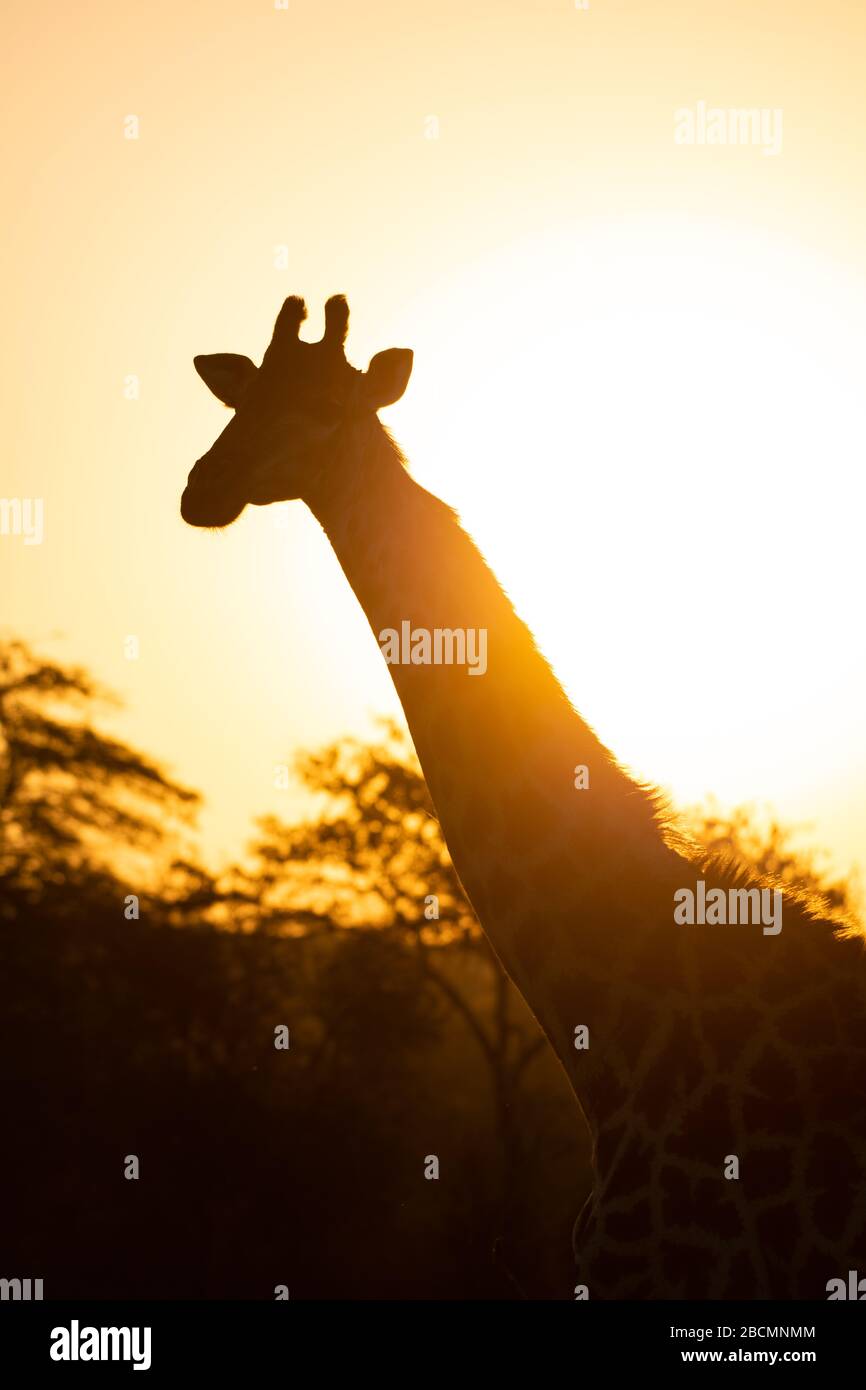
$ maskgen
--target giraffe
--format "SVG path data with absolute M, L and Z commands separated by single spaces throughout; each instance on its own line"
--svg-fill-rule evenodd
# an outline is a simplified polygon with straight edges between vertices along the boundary
M 385 633 L 485 632 L 487 657 L 483 675 L 457 660 L 425 661 L 423 642 L 389 666 L 457 873 L 501 964 L 523 995 L 565 1070 L 592 1138 L 594 1187 L 574 1227 L 578 1298 L 823 1299 L 854 1270 L 866 1297 L 866 984 L 862 938 L 793 893 L 784 896 L 778 927 L 761 916 L 721 926 L 718 901 L 753 905 L 755 884 L 737 866 L 703 854 L 674 829 L 661 796 L 630 778 L 573 707 L 476 546 L 447 506 L 416 483 L 377 412 L 403 396 L 414 360 L 405 348 L 380 352 L 362 373 L 345 359 L 348 303 L 337 295 L 326 304 L 324 337 L 315 344 L 300 339 L 304 300 L 286 299 L 260 366 L 235 353 L 195 357 L 196 370 L 234 415 L 208 452 L 194 465 L 181 499 L 181 515 L 191 526 L 225 528 L 249 505 L 302 499 L 322 526 L 383 650 Z M 714 917 L 690 923 L 678 909 L 686 890 L 716 904 Z

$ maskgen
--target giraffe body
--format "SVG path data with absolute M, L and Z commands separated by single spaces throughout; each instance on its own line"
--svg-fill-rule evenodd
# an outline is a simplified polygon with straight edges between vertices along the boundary
M 784 901 L 780 931 L 767 936 L 760 925 L 675 922 L 676 894 L 704 879 L 708 888 L 747 889 L 734 867 L 705 860 L 666 830 L 658 798 L 631 780 L 576 713 L 486 563 L 451 511 L 414 482 L 375 410 L 403 393 L 412 356 L 392 349 L 359 374 L 343 358 L 344 300 L 329 301 L 322 344 L 299 340 L 300 301 L 288 300 L 258 374 L 249 360 L 220 356 L 220 395 L 238 408 L 235 419 L 190 476 L 181 511 L 193 525 L 227 525 L 245 505 L 302 496 L 321 523 L 381 646 L 384 631 L 484 631 L 487 665 L 478 680 L 462 665 L 399 660 L 390 668 L 455 868 L 498 957 L 537 1017 L 569 1078 L 592 1134 L 596 1186 L 574 1229 L 578 1276 L 593 1298 L 826 1298 L 828 1282 L 866 1268 L 866 965 L 861 938 L 845 937 L 795 899 Z M 207 381 L 215 359 L 196 359 Z M 589 1046 L 574 1046 L 578 1029 Z

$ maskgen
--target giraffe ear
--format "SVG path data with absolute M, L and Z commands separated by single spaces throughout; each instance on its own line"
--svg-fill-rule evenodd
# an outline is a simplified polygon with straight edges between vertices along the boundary
M 232 353 L 218 353 L 194 357 L 194 365 L 199 375 L 215 396 L 229 407 L 237 408 L 250 383 L 258 370 L 253 362 L 246 356 Z
M 413 354 L 411 350 L 394 348 L 376 354 L 371 360 L 365 376 L 365 391 L 368 400 L 375 410 L 394 403 L 402 397 L 408 383 L 413 364 Z

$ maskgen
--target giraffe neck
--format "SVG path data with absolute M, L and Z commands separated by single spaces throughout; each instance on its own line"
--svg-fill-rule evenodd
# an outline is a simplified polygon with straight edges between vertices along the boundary
M 574 709 L 483 558 L 450 509 L 412 480 L 387 432 L 376 422 L 359 451 L 356 447 L 307 500 L 324 529 L 382 649 L 390 648 L 392 675 L 456 871 L 499 958 L 535 1014 L 570 1077 L 591 1127 L 622 1098 L 610 1095 L 597 1056 L 576 1057 L 575 1029 L 583 1025 L 600 1037 L 609 1031 L 631 916 L 619 903 L 624 866 L 646 865 L 648 875 L 663 849 L 650 800 L 622 771 Z M 436 631 L 477 635 L 466 643 L 478 666 L 424 662 L 423 633 L 430 634 L 429 655 L 436 655 Z M 589 787 L 576 788 L 576 767 L 586 767 Z

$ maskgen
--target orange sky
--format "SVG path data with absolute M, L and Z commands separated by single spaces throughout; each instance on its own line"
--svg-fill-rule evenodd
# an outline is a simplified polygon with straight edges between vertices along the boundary
M 143 8 L 92 2 L 48 10 L 15 0 L 7 8 L 4 169 L 9 219 L 3 290 L 4 451 L 0 497 L 43 497 L 46 535 L 38 547 L 0 536 L 3 625 L 60 658 L 83 661 L 128 701 L 113 725 L 208 795 L 204 844 L 213 855 L 237 854 L 256 811 L 299 808 L 298 796 L 273 789 L 275 764 L 396 708 L 386 670 L 326 543 L 302 505 L 251 511 L 225 536 L 192 533 L 177 515 L 184 476 L 228 418 L 192 371 L 194 353 L 231 349 L 259 356 L 283 296 L 304 293 L 317 335 L 325 297 L 345 290 L 353 310 L 348 354 L 359 365 L 392 344 L 416 349 L 415 375 L 403 400 L 385 415 L 421 481 L 461 511 L 584 714 L 619 755 L 687 801 L 713 790 L 726 802 L 760 798 L 811 830 L 842 864 L 866 866 L 866 661 L 862 650 L 866 194 L 862 167 L 866 9 L 854 3 L 593 0 L 585 12 L 568 0 L 290 1 L 285 12 L 264 0 L 160 0 Z M 782 150 L 676 145 L 675 111 L 698 106 L 782 110 Z M 124 399 L 127 375 L 139 376 L 140 399 Z M 139 117 L 140 138 L 124 139 L 126 116 Z M 128 634 L 141 641 L 138 661 L 123 656 Z

